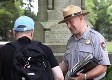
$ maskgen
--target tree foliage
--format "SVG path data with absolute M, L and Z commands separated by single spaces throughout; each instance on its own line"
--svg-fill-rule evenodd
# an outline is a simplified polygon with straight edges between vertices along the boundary
M 24 9 L 24 15 L 26 15 L 34 19 L 34 21 L 37 21 L 37 16 L 33 13 L 35 12 L 30 11 L 32 10 L 30 9 L 35 7 L 32 5 L 32 2 L 34 2 L 34 0 L 27 0 L 28 3 L 27 4 L 22 1 L 21 0 L 21 4 L 22 8 L 25 4 L 26 7 Z
M 18 1 L 13 2 L 11 1 L 2 1 L 4 2 L 0 2 L 0 40 L 8 40 L 8 35 L 7 34 L 8 30 L 12 29 L 13 24 L 15 19 L 19 16 L 23 14 L 25 12 L 18 6 L 20 6 L 20 2 Z
M 85 5 L 87 10 L 91 12 L 90 13 L 88 17 L 90 22 L 91 22 L 94 27 L 94 29 L 98 31 L 109 40 L 112 40 L 112 0 L 85 0 Z
M 36 22 L 36 17 L 32 11 L 31 13 L 31 6 L 32 8 L 31 3 L 32 0 L 29 0 L 29 5 L 27 9 L 24 9 L 22 8 L 25 3 L 23 3 L 23 0 L 7 0 L 3 1 L 4 0 L 0 1 L 0 40 L 6 40 L 4 41 L 9 40 L 9 31 L 11 31 L 14 25 L 14 21 L 20 16 L 22 15 L 26 15 L 32 17 Z

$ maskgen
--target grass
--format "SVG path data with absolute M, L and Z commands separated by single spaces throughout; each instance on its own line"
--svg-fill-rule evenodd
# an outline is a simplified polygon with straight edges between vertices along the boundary
M 112 41 L 110 42 L 108 42 L 107 45 L 107 49 L 109 53 L 112 53 Z

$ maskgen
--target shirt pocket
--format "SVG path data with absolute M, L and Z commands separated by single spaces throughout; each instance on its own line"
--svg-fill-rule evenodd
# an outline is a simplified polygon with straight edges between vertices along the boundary
M 93 54 L 93 52 L 92 45 L 88 45 L 84 44 L 83 46 L 80 46 L 79 51 L 79 58 L 82 59 L 86 57 L 87 55 L 92 54 Z
M 71 53 L 72 47 L 71 47 L 67 48 L 67 49 L 65 53 L 65 57 L 69 62 L 72 55 Z
M 68 47 L 66 51 L 64 56 L 65 58 L 66 63 L 68 64 L 70 70 L 71 64 L 71 62 L 72 58 L 71 60 L 72 56 L 72 52 L 71 54 L 72 50 L 71 52 L 72 48 L 73 47 Z

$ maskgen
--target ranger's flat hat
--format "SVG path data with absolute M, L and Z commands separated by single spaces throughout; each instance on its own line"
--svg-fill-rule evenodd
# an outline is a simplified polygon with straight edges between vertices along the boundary
M 84 15 L 84 16 L 88 14 L 89 13 L 91 12 L 83 11 L 79 6 L 71 5 L 70 5 L 63 10 L 63 15 L 64 19 L 62 21 L 58 22 L 58 24 L 63 23 L 69 19 L 75 16 L 77 16 Z

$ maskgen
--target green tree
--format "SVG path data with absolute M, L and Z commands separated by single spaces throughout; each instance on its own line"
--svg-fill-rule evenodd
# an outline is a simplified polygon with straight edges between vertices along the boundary
M 7 36 L 6 33 L 9 27 L 6 26 L 10 26 L 12 19 L 11 21 L 12 15 L 12 14 L 4 9 L 0 9 L 0 40 L 3 40 L 1 39 L 6 40 L 5 36 L 6 37 Z
M 112 30 L 112 25 L 111 27 L 112 23 L 112 6 L 111 8 L 112 4 L 112 1 L 110 0 L 86 0 L 85 3 L 86 9 L 91 12 L 88 18 L 89 18 L 89 20 L 92 24 L 94 27 L 94 29 L 98 31 L 102 34 L 109 40 L 111 40 L 112 38 L 111 32 Z
M 4 1 L 0 3 L 0 40 L 8 40 L 8 38 L 7 34 L 8 30 L 12 29 L 15 19 L 21 15 L 23 15 L 24 12 L 25 11 L 20 8 L 20 2 L 18 1 L 13 2 L 11 1 Z
M 31 13 L 31 9 L 33 6 L 31 3 L 33 0 L 28 0 L 29 2 L 29 4 L 26 5 L 28 5 L 24 10 L 23 7 L 26 3 L 23 2 L 23 0 L 1 0 L 0 3 L 0 40 L 10 40 L 8 38 L 10 37 L 8 37 L 10 33 L 8 32 L 11 31 L 12 27 L 13 29 L 14 22 L 18 17 L 22 15 L 26 15 L 33 18 L 36 22 L 37 19 L 36 16 L 32 11 Z
M 27 4 L 23 2 L 21 2 L 21 4 L 22 8 L 25 4 L 26 6 L 24 10 L 24 15 L 26 15 L 32 18 L 36 21 L 37 21 L 37 17 L 32 11 L 31 13 L 31 8 L 35 8 L 34 7 L 31 3 L 35 0 L 26 0 L 29 2 Z

